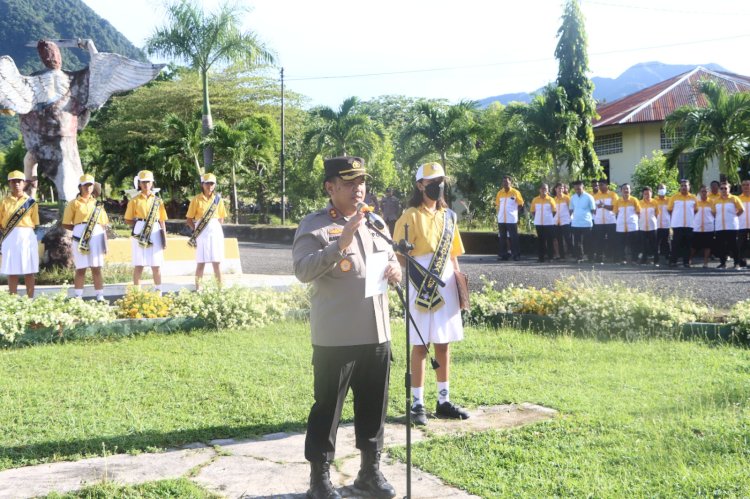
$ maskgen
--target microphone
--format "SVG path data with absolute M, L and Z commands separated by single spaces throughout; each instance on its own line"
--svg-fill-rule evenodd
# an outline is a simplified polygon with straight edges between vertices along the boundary
M 373 212 L 371 207 L 361 201 L 356 207 L 357 211 L 363 213 L 367 221 L 371 224 L 378 230 L 382 231 L 386 226 L 385 221 L 378 215 Z

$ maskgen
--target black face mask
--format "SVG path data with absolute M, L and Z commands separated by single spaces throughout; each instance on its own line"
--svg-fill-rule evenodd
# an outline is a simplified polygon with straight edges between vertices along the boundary
M 444 189 L 444 183 L 433 183 L 426 186 L 424 191 L 426 196 L 430 199 L 436 201 L 440 199 L 443 193 Z

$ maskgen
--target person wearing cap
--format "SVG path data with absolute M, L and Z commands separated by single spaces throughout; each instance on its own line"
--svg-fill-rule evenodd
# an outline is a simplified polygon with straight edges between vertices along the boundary
M 519 214 L 523 212 L 524 201 L 520 191 L 512 187 L 512 181 L 510 175 L 505 175 L 502 179 L 502 187 L 498 192 L 495 199 L 495 205 L 497 216 L 499 244 L 498 256 L 498 260 L 506 261 L 512 256 L 514 261 L 520 261 L 520 242 L 518 232 L 518 226 Z M 508 252 L 508 244 L 510 244 L 510 255 Z
M 153 172 L 146 170 L 141 170 L 133 181 L 140 192 L 128 202 L 124 218 L 126 223 L 133 228 L 131 240 L 132 263 L 134 267 L 133 282 L 135 286 L 139 286 L 144 266 L 151 266 L 155 290 L 161 294 L 161 276 L 160 269 L 164 259 L 163 253 L 166 246 L 166 225 L 167 215 L 161 198 L 157 197 L 153 188 L 154 180 Z
M 383 278 L 393 285 L 401 281 L 401 270 L 390 244 L 365 223 L 365 214 L 358 209 L 364 204 L 367 174 L 362 157 L 343 156 L 324 160 L 325 177 L 323 184 L 330 201 L 327 207 L 306 216 L 300 223 L 295 235 L 292 252 L 294 273 L 301 282 L 311 283 L 311 310 L 310 314 L 315 401 L 309 413 L 305 443 L 305 457 L 311 464 L 310 487 L 307 498 L 340 498 L 330 479 L 330 464 L 335 457 L 337 429 L 344 401 L 350 387 L 354 396 L 354 416 L 356 447 L 361 451 L 361 466 L 354 486 L 376 497 L 394 497 L 396 492 L 379 470 L 387 409 L 391 353 L 390 322 L 387 293 L 365 297 L 366 266 L 386 261 Z
M 97 300 L 104 300 L 103 287 L 102 268 L 106 252 L 106 233 L 105 228 L 109 221 L 102 203 L 98 203 L 93 194 L 95 183 L 93 175 L 84 174 L 79 180 L 79 195 L 65 206 L 62 224 L 65 229 L 72 230 L 72 249 L 75 267 L 74 284 L 74 297 L 82 298 L 85 279 L 86 269 L 90 267 Z
M 28 298 L 33 298 L 35 287 L 35 275 L 39 269 L 39 251 L 37 239 L 34 229 L 39 223 L 38 206 L 33 198 L 27 195 L 24 191 L 26 178 L 23 172 L 15 170 L 9 173 L 7 179 L 9 184 L 10 192 L 2 201 L 0 205 L 0 229 L 2 229 L 2 262 L 0 266 L 0 273 L 8 275 L 8 286 L 10 294 L 16 294 L 21 274 L 23 275 Z
M 226 210 L 219 194 L 215 193 L 216 179 L 215 175 L 210 172 L 201 176 L 201 193 L 193 198 L 189 205 L 186 217 L 187 224 L 193 232 L 190 244 L 196 246 L 196 268 L 195 281 L 196 291 L 200 290 L 205 264 L 211 262 L 215 278 L 220 287 L 222 280 L 220 265 L 224 257 L 224 236 L 222 226 L 226 217 Z
M 416 326 L 410 330 L 412 377 L 412 415 L 414 423 L 418 425 L 428 424 L 424 393 L 425 365 L 428 344 L 433 344 L 436 358 L 439 366 L 436 370 L 437 400 L 435 416 L 456 419 L 468 419 L 468 412 L 450 400 L 449 384 L 450 362 L 450 343 L 463 340 L 463 327 L 455 274 L 459 269 L 457 257 L 465 252 L 457 225 L 457 215 L 448 208 L 444 198 L 445 175 L 443 167 L 438 163 L 432 162 L 421 165 L 417 170 L 415 186 L 407 208 L 396 224 L 394 239 L 398 241 L 405 239 L 415 246 L 409 253 L 416 261 L 445 282 L 445 287 L 439 287 L 432 279 L 425 279 L 416 266 L 412 265 L 408 279 L 410 290 L 409 310 Z M 408 225 L 408 237 L 406 237 L 405 225 Z M 407 262 L 399 255 L 402 265 Z

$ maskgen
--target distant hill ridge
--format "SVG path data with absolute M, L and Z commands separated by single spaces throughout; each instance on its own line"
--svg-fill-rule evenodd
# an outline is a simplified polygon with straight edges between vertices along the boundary
M 43 68 L 35 47 L 26 47 L 27 43 L 43 38 L 58 39 L 91 38 L 99 51 L 117 53 L 136 60 L 147 61 L 144 53 L 134 45 L 108 22 L 99 16 L 81 0 L 0 0 L 0 55 L 11 56 L 22 74 L 27 75 Z M 62 49 L 63 68 L 69 70 L 79 69 L 88 64 L 88 55 L 84 50 L 72 49 Z M 0 121 L 0 148 L 4 147 L 18 136 L 18 121 L 16 117 L 1 116 Z
M 707 69 L 726 72 L 727 70 L 717 64 L 712 63 L 706 64 L 685 65 L 675 64 L 666 64 L 655 61 L 651 62 L 639 63 L 629 68 L 616 78 L 593 77 L 591 81 L 595 84 L 594 97 L 598 102 L 610 102 L 680 74 L 691 70 L 697 66 L 702 66 Z M 532 93 L 523 92 L 504 94 L 485 98 L 478 101 L 481 107 L 486 107 L 495 102 L 506 104 L 514 101 L 519 102 L 528 102 L 532 99 L 533 95 L 542 89 L 538 89 Z

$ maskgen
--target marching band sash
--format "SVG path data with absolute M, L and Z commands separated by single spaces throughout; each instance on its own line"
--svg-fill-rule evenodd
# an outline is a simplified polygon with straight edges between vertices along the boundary
M 150 239 L 151 234 L 158 217 L 160 204 L 161 204 L 161 198 L 154 196 L 154 200 L 151 208 L 145 221 L 144 226 L 141 232 L 137 237 L 139 246 L 146 248 L 150 247 L 152 243 Z
M 415 265 L 410 265 L 410 272 L 409 279 L 417 290 L 415 304 L 420 309 L 424 311 L 433 311 L 438 309 L 445 303 L 439 292 L 437 283 L 433 279 L 428 277 L 424 271 Z M 428 269 L 433 275 L 441 276 L 450 255 L 456 223 L 456 218 L 454 212 L 446 208 L 444 215 L 443 228 L 442 234 L 430 263 Z
M 192 247 L 197 247 L 197 239 L 206 227 L 210 221 L 217 209 L 220 201 L 220 195 L 216 193 L 214 196 L 214 200 L 204 214 L 199 222 L 196 226 L 191 236 L 188 241 L 188 245 Z
M 34 198 L 29 197 L 11 216 L 8 221 L 7 226 L 3 230 L 0 236 L 0 245 L 7 234 L 8 234 L 13 230 L 23 217 L 33 206 L 36 202 Z
M 85 229 L 78 242 L 78 251 L 82 254 L 89 254 L 90 249 L 89 245 L 92 235 L 100 214 L 103 208 L 103 204 L 101 201 L 97 201 L 95 207 L 86 223 Z

